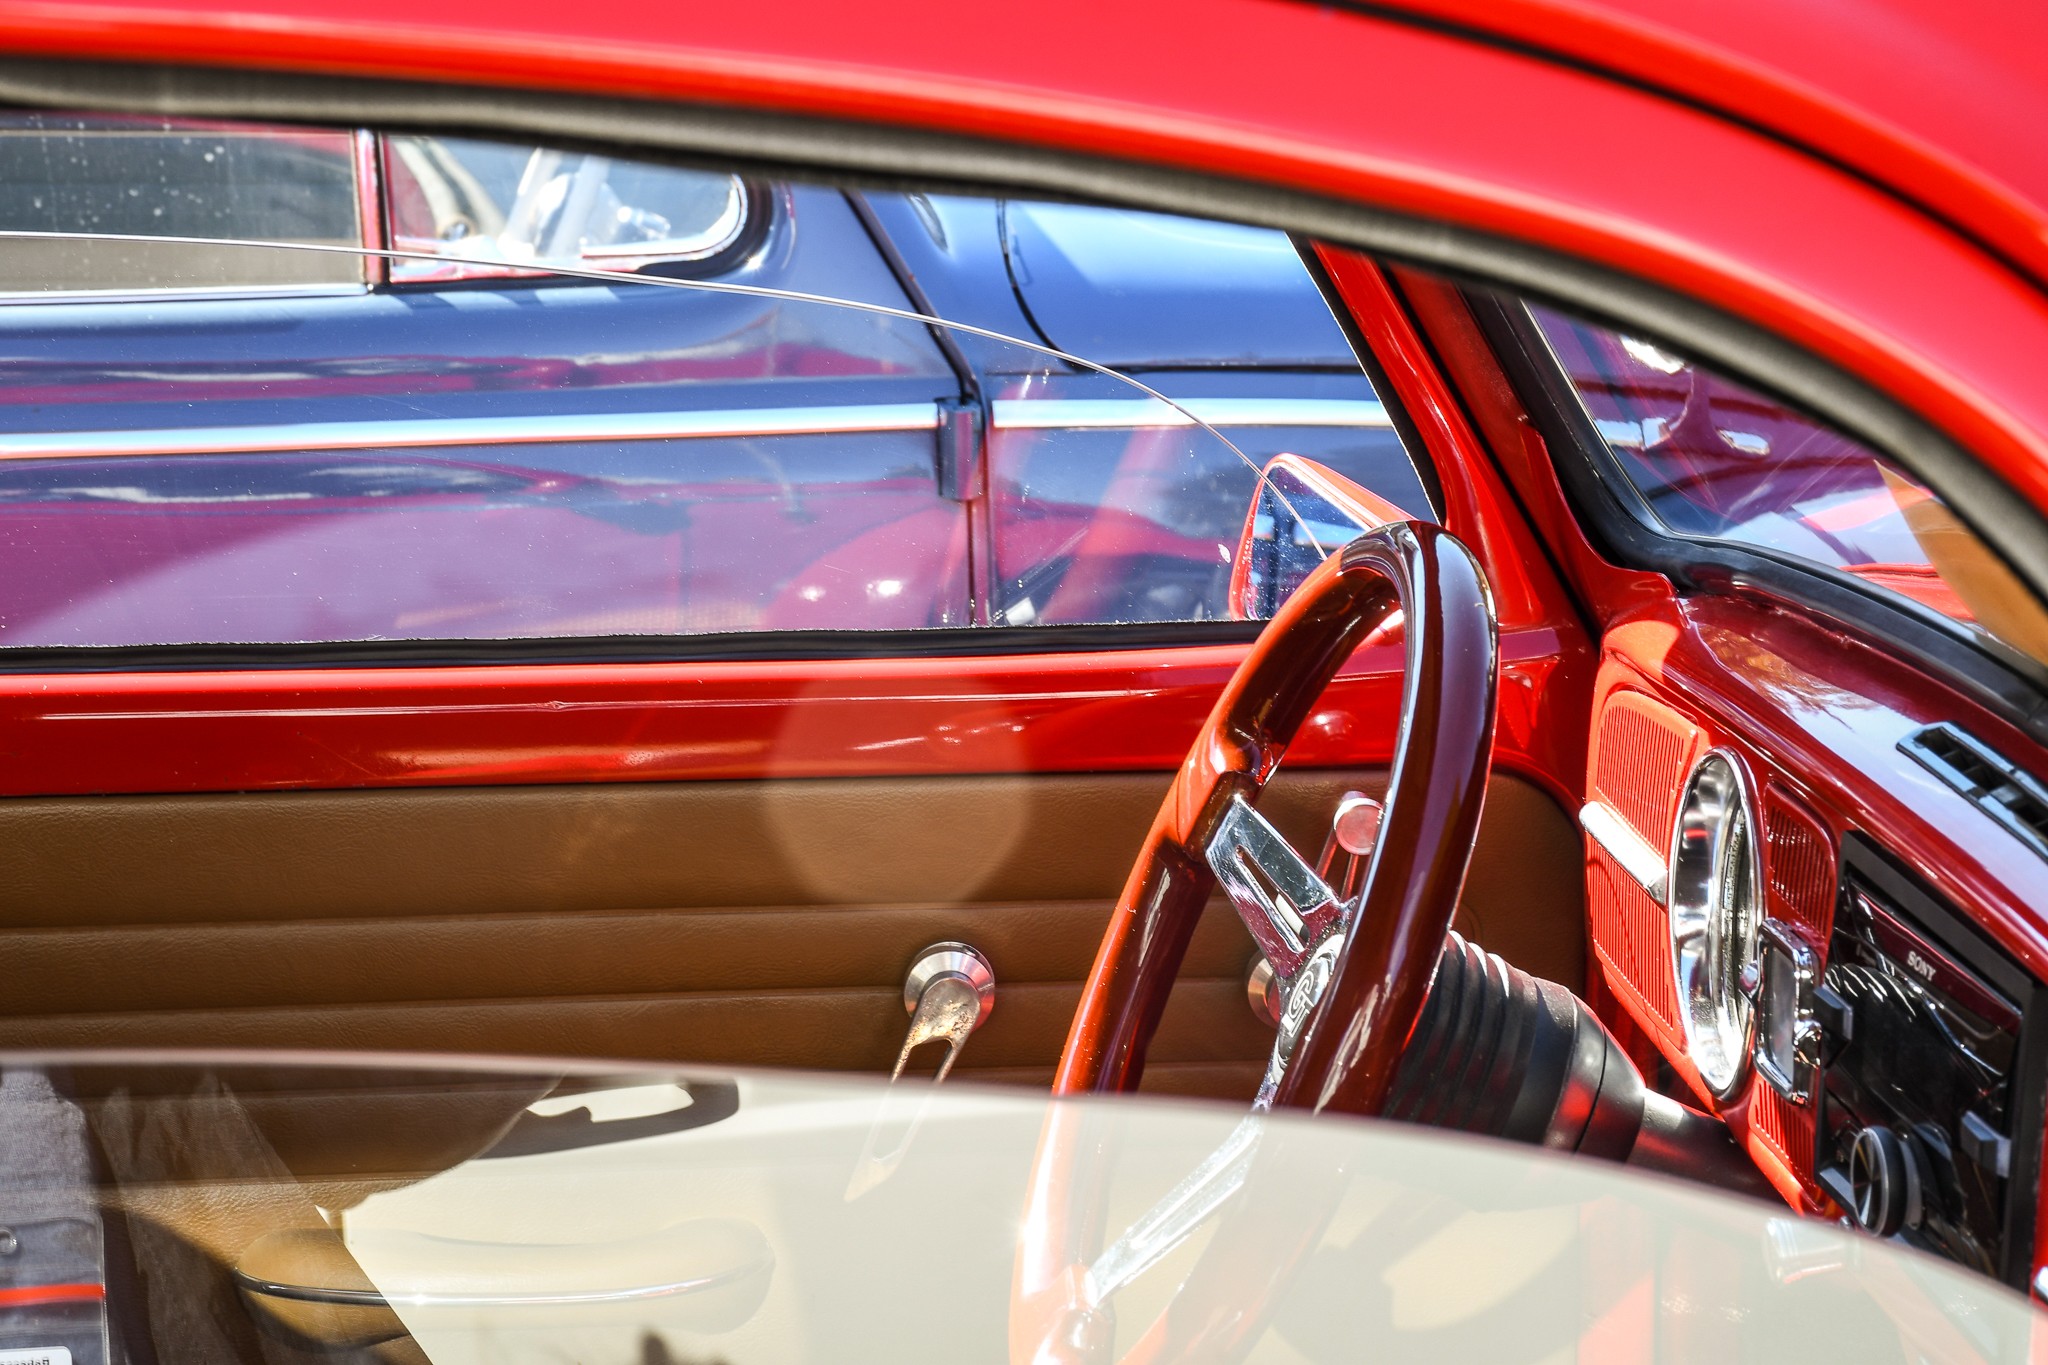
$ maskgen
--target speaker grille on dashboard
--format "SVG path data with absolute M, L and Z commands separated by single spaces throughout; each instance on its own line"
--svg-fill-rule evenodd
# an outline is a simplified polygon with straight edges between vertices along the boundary
M 1675 985 L 1664 913 L 1632 878 L 1596 849 L 1588 877 L 1589 925 L 1596 951 L 1609 967 L 1609 982 L 1614 991 L 1634 1005 L 1641 1022 L 1671 1031 L 1678 1027 Z
M 1605 805 L 1660 854 L 1668 850 L 1677 797 L 1700 740 L 1699 730 L 1677 713 L 1639 693 L 1619 689 L 1609 694 L 1596 721 L 1589 796 Z M 1647 891 L 1596 843 L 1589 843 L 1588 910 L 1594 950 L 1606 966 L 1611 986 L 1653 1031 L 1661 1031 L 1667 1042 L 1677 1036 L 1679 1021 L 1666 912 Z
M 1752 1100 L 1748 1112 L 1749 1131 L 1769 1152 L 1784 1169 L 1796 1178 L 1810 1201 L 1818 1202 L 1821 1194 L 1814 1180 L 1815 1123 L 1811 1109 L 1797 1106 L 1784 1099 L 1768 1084 L 1759 1079 L 1751 1087 Z
M 1834 845 L 1819 820 L 1774 782 L 1764 793 L 1764 878 L 1766 914 L 1805 930 L 1823 961 L 1832 924 L 1836 886 Z M 1750 1134 L 1797 1180 L 1811 1202 L 1822 1200 L 1814 1172 L 1814 1114 L 1810 1103 L 1798 1106 L 1781 1097 L 1761 1076 L 1753 1085 L 1749 1117 Z
M 1831 931 L 1835 886 L 1835 860 L 1831 844 L 1819 822 L 1774 785 L 1770 786 L 1765 797 L 1766 848 L 1765 855 L 1766 909 L 1771 916 L 1798 925 L 1812 933 L 1816 949 L 1823 950 Z
M 1679 715 L 1634 692 L 1612 693 L 1602 713 L 1595 743 L 1594 782 L 1597 797 L 1603 800 L 1648 842 L 1661 851 L 1668 846 L 1675 805 L 1698 732 Z

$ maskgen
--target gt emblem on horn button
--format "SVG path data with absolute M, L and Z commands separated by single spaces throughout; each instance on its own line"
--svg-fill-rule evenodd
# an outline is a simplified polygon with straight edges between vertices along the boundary
M 1290 1056 L 1307 1020 L 1333 976 L 1336 961 L 1344 945 L 1344 936 L 1338 933 L 1323 941 L 1304 963 L 1289 992 L 1280 1023 L 1276 1049 L 1277 1056 L 1283 1060 Z

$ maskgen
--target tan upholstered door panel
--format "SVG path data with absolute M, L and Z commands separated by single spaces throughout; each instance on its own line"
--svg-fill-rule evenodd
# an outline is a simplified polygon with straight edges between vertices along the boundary
M 0 804 L 0 953 L 7 965 L 0 1045 L 286 1046 L 534 1053 L 848 1069 L 885 1069 L 902 1038 L 901 975 L 918 948 L 939 938 L 966 938 L 990 955 L 1001 981 L 996 1012 L 963 1056 L 963 1074 L 1032 1081 L 1047 1079 L 1106 915 L 1165 786 L 1160 775 L 1053 775 L 16 800 Z M 1584 956 L 1577 833 L 1554 803 L 1524 782 L 1496 776 L 1467 898 L 1466 926 L 1528 967 L 1576 984 Z M 1235 1092 L 1249 1085 L 1269 1038 L 1244 1005 L 1240 982 L 1251 945 L 1227 909 L 1211 908 L 1153 1052 L 1152 1082 L 1161 1088 Z M 1308 772 L 1283 776 L 1264 807 L 1311 852 L 1320 842 L 1320 821 L 1346 787 L 1380 788 L 1379 774 Z

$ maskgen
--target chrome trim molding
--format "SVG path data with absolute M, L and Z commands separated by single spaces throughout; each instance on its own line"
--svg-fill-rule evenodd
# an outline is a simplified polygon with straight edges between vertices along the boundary
M 1821 981 L 1821 957 L 1800 929 L 1767 915 L 1760 923 L 1756 989 L 1753 1000 L 1756 1017 L 1751 1061 L 1759 1075 L 1787 1102 L 1802 1106 L 1810 1101 L 1821 1062 L 1822 1030 L 1814 1015 L 1814 994 Z M 1787 963 L 1791 998 L 1781 1000 L 1770 957 L 1776 955 Z M 1785 1057 L 1774 1055 L 1773 1040 L 1781 1038 L 1790 1051 Z
M 934 430 L 939 420 L 939 408 L 930 402 L 698 411 L 312 423 L 161 430 L 0 434 L 0 459 L 124 457 L 540 444 Z
M 265 302 L 362 296 L 373 292 L 374 286 L 368 282 L 339 281 L 324 283 L 245 284 L 237 285 L 141 287 L 124 289 L 32 290 L 0 290 L 0 307 L 68 306 L 73 304 L 208 302 Z
M 522 417 L 407 419 L 120 431 L 0 433 L 0 459 L 77 458 L 269 453 L 801 435 L 936 430 L 941 413 L 937 403 L 891 403 L 639 413 L 559 414 Z M 1015 430 L 1192 427 L 1199 423 L 1239 426 L 1389 426 L 1382 404 L 1360 400 L 1188 400 L 1185 413 L 1154 399 L 1132 400 L 999 400 L 993 404 L 996 427 Z
M 1333 399 L 1191 398 L 1174 400 L 1179 409 L 1153 399 L 998 399 L 992 403 L 994 427 L 1011 430 L 1152 428 L 1195 425 L 1240 426 L 1392 427 L 1383 404 L 1375 400 Z
M 1579 811 L 1579 822 L 1584 832 L 1661 906 L 1668 904 L 1668 861 L 1665 853 L 1658 850 L 1607 805 L 1599 801 L 1589 801 Z
M 1716 747 L 1700 757 L 1686 778 L 1673 824 L 1667 901 L 1671 964 L 1688 1053 L 1709 1089 L 1722 1100 L 1733 1095 L 1747 1074 L 1754 1048 L 1754 1008 L 1737 982 L 1755 968 L 1763 903 L 1755 802 L 1746 768 L 1731 750 Z M 1738 880 L 1735 872 L 1746 861 L 1748 874 Z

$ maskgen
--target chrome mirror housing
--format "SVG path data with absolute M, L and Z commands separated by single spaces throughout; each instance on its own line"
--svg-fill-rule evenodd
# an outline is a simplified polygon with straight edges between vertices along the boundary
M 1228 603 L 1234 620 L 1267 620 L 1322 560 L 1363 533 L 1390 522 L 1409 519 L 1407 512 L 1327 467 L 1295 455 L 1275 456 L 1262 471 L 1232 564 Z

